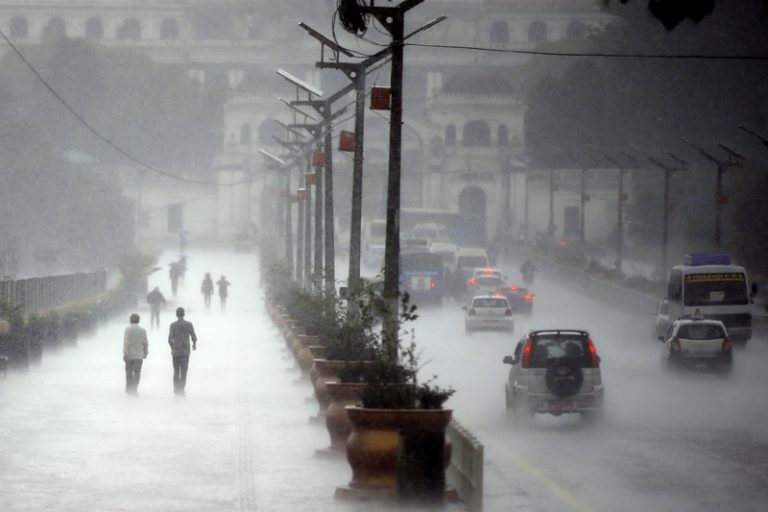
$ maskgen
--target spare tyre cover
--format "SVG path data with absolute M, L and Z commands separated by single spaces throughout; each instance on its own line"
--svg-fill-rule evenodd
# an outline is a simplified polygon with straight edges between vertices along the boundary
M 554 361 L 548 366 L 545 377 L 547 389 L 556 396 L 563 398 L 572 396 L 578 392 L 582 386 L 584 377 L 583 372 L 578 360 L 566 358 L 562 358 Z

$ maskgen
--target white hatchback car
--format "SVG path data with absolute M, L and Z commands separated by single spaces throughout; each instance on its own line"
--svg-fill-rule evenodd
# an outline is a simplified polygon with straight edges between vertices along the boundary
M 663 343 L 662 347 L 661 364 L 663 369 L 678 370 L 712 371 L 726 375 L 730 374 L 733 364 L 733 357 L 731 344 L 725 325 L 719 320 L 708 319 L 685 318 L 674 321 L 668 329 L 666 335 L 657 337 Z
M 506 297 L 491 295 L 474 297 L 470 302 L 469 306 L 462 307 L 466 311 L 465 320 L 465 332 L 469 334 L 476 330 L 500 330 L 512 333 L 514 326 L 513 312 Z
M 595 417 L 602 411 L 604 391 L 600 367 L 600 359 L 588 332 L 581 330 L 556 329 L 532 331 L 518 343 L 513 356 L 504 357 L 503 362 L 511 365 L 505 390 L 507 408 L 514 412 L 516 419 L 530 417 L 537 413 L 545 413 L 557 416 L 568 413 L 580 413 L 584 418 Z

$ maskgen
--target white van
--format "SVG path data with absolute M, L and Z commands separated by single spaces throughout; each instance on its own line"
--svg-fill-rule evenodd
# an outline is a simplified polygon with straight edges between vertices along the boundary
M 473 273 L 475 268 L 484 268 L 489 266 L 489 259 L 486 250 L 481 248 L 464 247 L 457 249 L 456 256 L 456 262 L 457 274 L 466 281 Z

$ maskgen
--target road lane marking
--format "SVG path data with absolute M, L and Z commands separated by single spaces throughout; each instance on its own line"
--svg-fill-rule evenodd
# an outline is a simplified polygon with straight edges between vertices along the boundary
M 531 477 L 542 485 L 574 511 L 583 512 L 596 512 L 594 509 L 585 504 L 577 498 L 577 496 L 564 487 L 548 477 L 540 470 L 518 453 L 495 441 L 489 433 L 482 431 L 483 438 L 493 440 L 489 443 L 498 452 L 503 454 L 507 459 L 527 473 Z

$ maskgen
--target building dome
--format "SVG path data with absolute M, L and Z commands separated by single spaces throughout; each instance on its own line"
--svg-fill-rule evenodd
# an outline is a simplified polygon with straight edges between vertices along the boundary
M 500 70 L 492 68 L 475 66 L 459 72 L 446 79 L 441 90 L 442 94 L 457 95 L 500 96 L 513 96 L 515 92 L 509 81 L 504 74 Z

